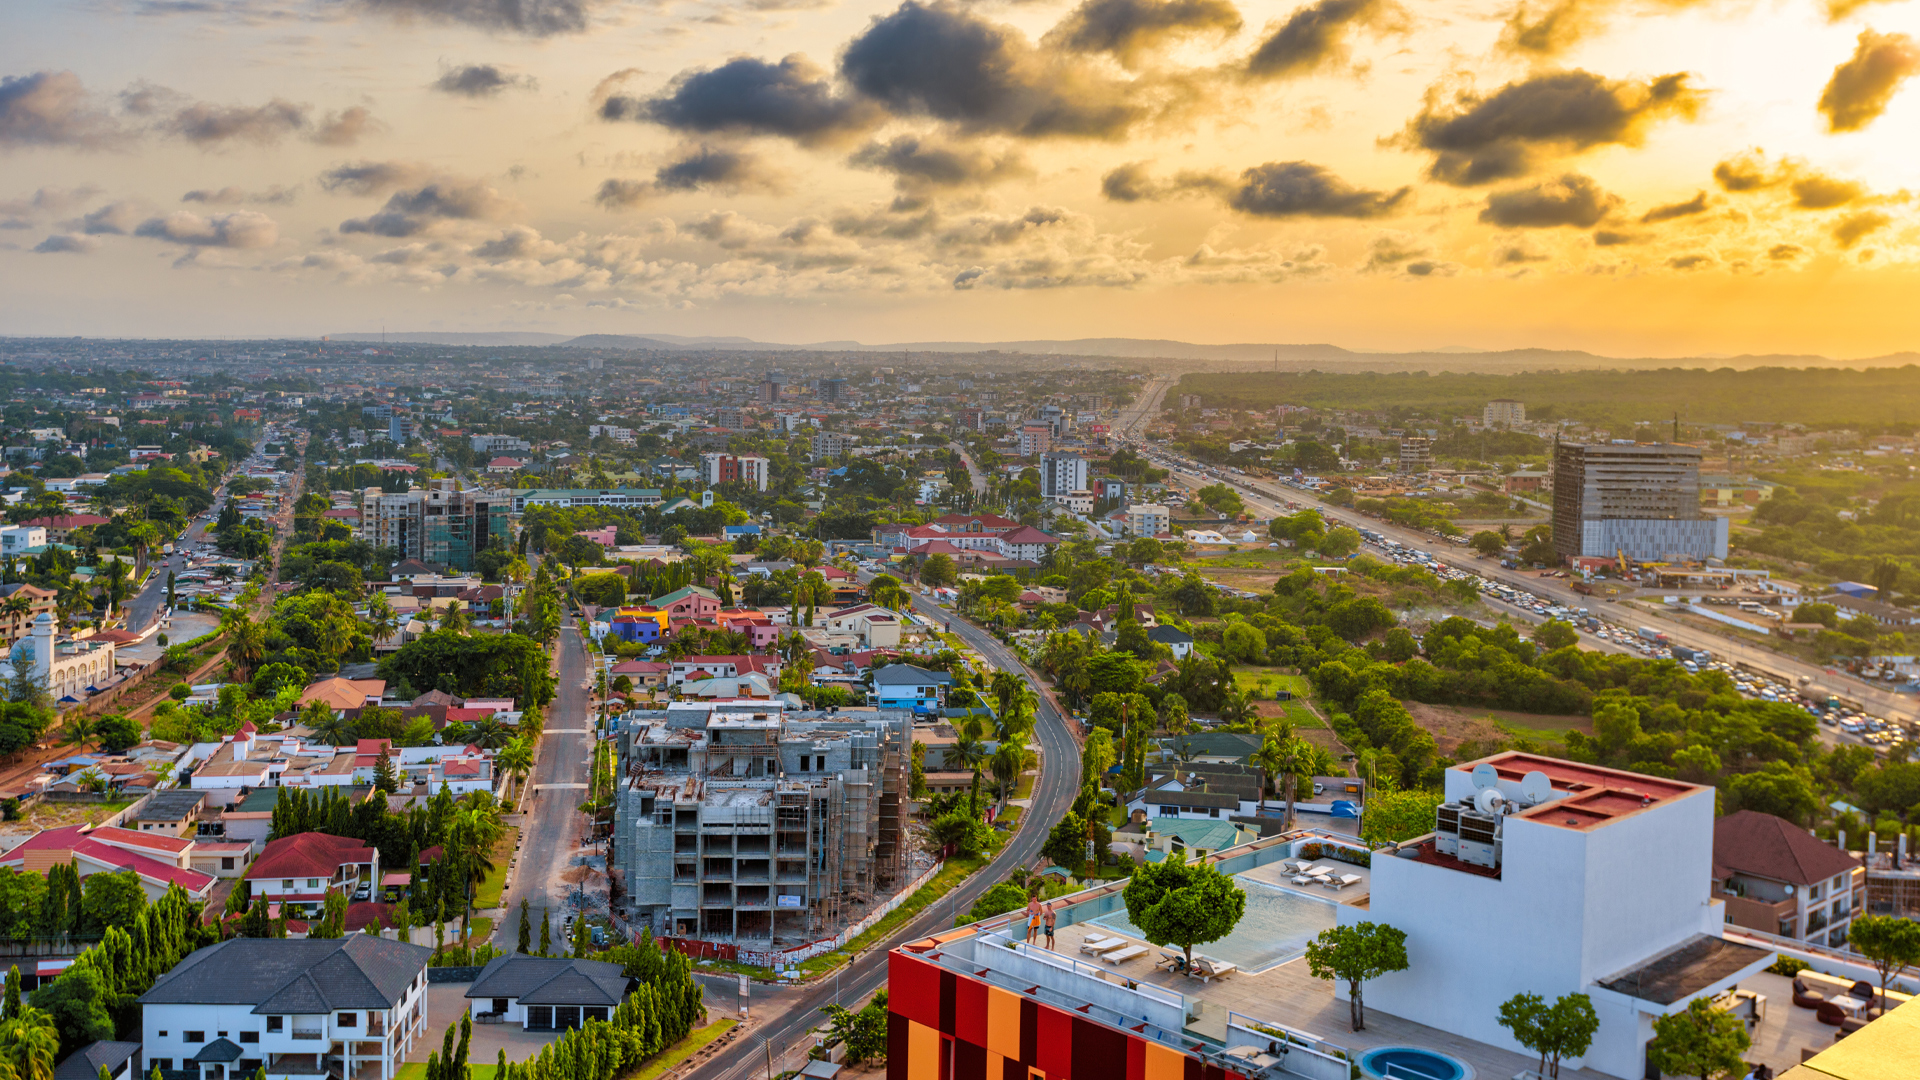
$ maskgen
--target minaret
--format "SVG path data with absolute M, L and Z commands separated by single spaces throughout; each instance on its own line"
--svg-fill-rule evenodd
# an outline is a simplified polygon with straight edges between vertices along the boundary
M 35 618 L 32 628 L 33 648 L 32 671 L 35 681 L 42 687 L 51 687 L 51 662 L 53 657 L 54 621 L 51 613 L 43 611 Z

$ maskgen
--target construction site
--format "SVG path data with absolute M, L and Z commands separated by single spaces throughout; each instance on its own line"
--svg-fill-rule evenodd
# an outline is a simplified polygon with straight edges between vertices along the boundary
M 787 711 L 776 701 L 675 702 L 662 710 L 636 710 L 621 716 L 614 736 L 618 757 L 617 801 L 609 859 L 625 916 L 659 936 L 702 939 L 754 948 L 782 948 L 834 934 L 904 882 L 910 855 L 906 831 L 912 716 L 905 710 Z

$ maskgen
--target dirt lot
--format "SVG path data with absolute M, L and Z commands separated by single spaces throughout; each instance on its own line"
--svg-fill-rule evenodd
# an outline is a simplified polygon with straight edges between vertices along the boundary
M 1441 754 L 1450 756 L 1461 742 L 1466 740 L 1487 741 L 1510 737 L 1496 723 L 1507 725 L 1521 733 L 1546 741 L 1561 742 L 1566 731 L 1573 730 L 1592 735 L 1592 723 L 1590 717 L 1532 714 L 1502 710 L 1447 706 L 1408 702 L 1406 707 L 1417 723 L 1433 735 Z

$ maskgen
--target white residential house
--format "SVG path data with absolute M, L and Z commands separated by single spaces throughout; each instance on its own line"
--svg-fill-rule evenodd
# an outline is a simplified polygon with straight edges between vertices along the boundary
M 1127 507 L 1127 528 L 1132 536 L 1154 537 L 1169 531 L 1171 519 L 1168 507 L 1161 504 L 1132 504 Z
M 895 612 L 873 604 L 860 604 L 852 607 L 837 610 L 824 616 L 822 624 L 826 629 L 860 634 L 863 648 L 868 649 L 899 647 L 902 620 Z
M 591 960 L 511 955 L 495 958 L 478 974 L 465 996 L 474 1000 L 475 1016 L 499 1017 L 503 1023 L 516 1024 L 529 1031 L 568 1030 L 582 1026 L 588 1020 L 607 1021 L 626 994 L 629 981 L 620 964 Z
M 328 893 L 340 892 L 350 899 L 368 897 L 379 879 L 379 850 L 352 839 L 314 831 L 271 840 L 246 874 L 254 897 L 281 904 L 289 918 L 314 918 L 322 914 Z
M 143 1051 L 147 1067 L 165 1072 L 198 1070 L 202 1080 L 245 1080 L 263 1070 L 268 1080 L 315 1080 L 331 1074 L 365 1080 L 393 1080 L 415 1044 L 427 1031 L 427 962 L 432 949 L 363 933 L 336 939 L 237 938 L 197 950 L 156 981 L 137 1001 L 142 1007 Z
M 1500 1004 L 1519 993 L 1537 993 L 1550 1002 L 1570 992 L 1587 994 L 1601 1022 L 1587 1054 L 1565 1064 L 1627 1079 L 1650 1075 L 1645 1055 L 1655 1017 L 1680 1012 L 1696 997 L 1710 998 L 1770 965 L 1774 952 L 1724 939 L 1725 908 L 1713 879 L 1715 792 L 1706 787 L 1513 751 L 1447 769 L 1435 832 L 1373 853 L 1368 906 L 1341 905 L 1339 923 L 1379 922 L 1405 931 L 1409 968 L 1367 982 L 1364 992 L 1368 1007 L 1481 1042 L 1527 1054 L 1497 1022 Z

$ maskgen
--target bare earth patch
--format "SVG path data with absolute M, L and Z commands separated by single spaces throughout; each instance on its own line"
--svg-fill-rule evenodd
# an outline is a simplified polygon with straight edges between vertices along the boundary
M 1567 731 L 1575 730 L 1592 735 L 1591 717 L 1533 714 L 1506 710 L 1436 705 L 1406 701 L 1405 706 L 1416 722 L 1433 736 L 1441 754 L 1451 756 L 1461 742 L 1470 740 L 1482 742 L 1507 738 L 1508 734 L 1495 725 L 1497 721 L 1544 740 L 1563 741 Z

